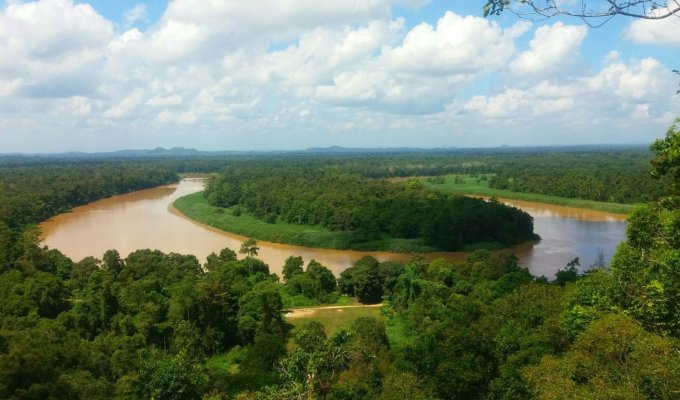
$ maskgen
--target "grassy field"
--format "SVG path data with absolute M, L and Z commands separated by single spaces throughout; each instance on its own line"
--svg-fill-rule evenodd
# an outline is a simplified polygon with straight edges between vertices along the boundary
M 287 318 L 287 322 L 293 326 L 293 328 L 290 333 L 290 340 L 288 344 L 289 351 L 294 349 L 293 339 L 295 334 L 296 329 L 312 321 L 317 321 L 324 325 L 326 334 L 330 335 L 340 329 L 349 329 L 357 318 L 362 317 L 372 317 L 378 320 L 385 322 L 388 339 L 392 347 L 401 347 L 408 343 L 404 323 L 399 317 L 386 318 L 382 312 L 382 307 L 365 307 L 338 309 L 325 309 L 322 307 L 317 309 L 315 313 L 308 316 L 292 318 Z
M 535 202 L 578 208 L 583 208 L 619 214 L 629 214 L 637 206 L 628 204 L 612 203 L 568 198 L 530 193 L 516 192 L 509 190 L 490 188 L 487 180 L 478 180 L 474 177 L 470 176 L 459 176 L 463 181 L 458 183 L 454 183 L 454 176 L 446 176 L 444 184 L 437 184 L 428 182 L 427 178 L 417 178 L 423 183 L 430 187 L 437 189 L 455 193 L 521 200 Z
M 203 196 L 201 192 L 178 198 L 172 205 L 189 218 L 221 230 L 260 240 L 308 247 L 373 251 L 408 252 L 425 252 L 437 250 L 424 244 L 418 239 L 406 239 L 384 238 L 380 240 L 362 243 L 353 242 L 353 233 L 345 231 L 331 231 L 323 227 L 302 225 L 279 222 L 270 224 L 258 219 L 244 211 L 239 217 L 234 216 L 232 208 L 219 208 L 211 206 Z
M 294 337 L 296 328 L 304 325 L 312 321 L 317 321 L 324 325 L 327 335 L 330 335 L 338 330 L 343 328 L 347 329 L 351 327 L 355 319 L 362 317 L 372 317 L 380 320 L 384 320 L 380 307 L 366 307 L 344 308 L 328 308 L 320 307 L 312 314 L 308 316 L 292 318 L 287 318 L 287 322 L 294 326 L 291 337 Z

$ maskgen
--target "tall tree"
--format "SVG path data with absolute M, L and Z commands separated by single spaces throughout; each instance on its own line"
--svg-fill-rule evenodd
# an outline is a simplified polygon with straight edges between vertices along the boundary
M 250 238 L 243 243 L 242 244 L 239 251 L 240 254 L 244 254 L 248 257 L 254 257 L 258 255 L 259 249 L 259 248 L 255 239 Z

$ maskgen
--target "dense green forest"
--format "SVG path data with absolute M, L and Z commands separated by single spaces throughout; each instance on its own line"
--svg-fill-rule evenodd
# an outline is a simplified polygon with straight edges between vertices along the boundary
M 85 165 L 72 163 L 56 165 L 33 165 L 18 167 L 0 167 L 0 222 L 10 227 L 17 227 L 30 223 L 36 223 L 77 206 L 114 195 L 156 186 L 177 181 L 178 177 L 171 168 L 151 164 L 105 162 Z
M 572 198 L 619 203 L 635 203 L 652 201 L 662 195 L 667 181 L 650 179 L 650 166 L 649 161 L 632 153 L 609 154 L 605 157 L 595 154 L 584 153 L 571 155 L 559 154 L 543 155 L 535 157 L 526 157 L 513 161 L 498 169 L 489 182 L 490 187 L 501 189 L 509 189 L 513 191 L 551 195 Z
M 434 176 L 460 174 L 476 176 L 487 175 L 496 175 L 497 179 L 492 179 L 491 187 L 573 198 L 623 203 L 639 203 L 651 201 L 663 194 L 669 180 L 664 177 L 658 180 L 650 178 L 652 154 L 646 146 L 573 146 L 571 147 L 533 148 L 458 149 L 419 151 L 324 153 L 306 152 L 187 156 L 172 156 L 152 158 L 89 158 L 6 156 L 0 158 L 0 167 L 31 167 L 37 165 L 78 165 L 86 168 L 100 163 L 123 164 L 132 161 L 136 164 L 147 164 L 169 169 L 177 173 L 209 173 L 223 171 L 226 167 L 245 170 L 266 164 L 274 169 L 291 167 L 320 169 L 331 168 L 337 172 L 377 179 L 419 176 Z
M 609 268 L 596 268 L 580 276 L 575 261 L 558 272 L 554 281 L 534 277 L 511 255 L 475 251 L 464 262 L 450 263 L 442 259 L 426 262 L 417 256 L 404 265 L 365 257 L 336 278 L 325 266 L 290 255 L 281 278 L 269 273 L 269 266 L 257 258 L 257 243 L 248 240 L 237 253 L 229 248 L 210 256 L 203 266 L 192 256 L 140 250 L 124 257 L 110 250 L 99 259 L 90 257 L 76 263 L 55 250 L 42 247 L 32 223 L 89 200 L 174 180 L 176 172 L 185 172 L 187 160 L 142 161 L 128 168 L 118 163 L 19 165 L 3 167 L 0 242 L 0 398 L 17 399 L 579 399 L 676 399 L 680 390 L 680 281 L 677 274 L 680 257 L 679 224 L 680 136 L 675 125 L 654 147 L 653 173 L 671 181 L 667 193 L 631 214 L 627 240 L 620 246 Z M 380 318 L 359 318 L 346 327 L 330 331 L 315 321 L 294 328 L 286 320 L 284 309 L 295 304 L 331 304 L 344 296 L 353 296 L 363 303 L 383 302 Z M 338 194 L 340 201 L 378 189 L 394 195 L 382 182 L 371 180 L 333 159 L 324 162 L 339 171 L 317 179 L 336 179 L 349 190 Z M 281 198 L 258 199 L 260 186 L 238 188 L 255 206 L 273 204 Z M 395 192 L 412 190 L 415 200 L 432 193 L 406 183 Z M 272 175 L 271 188 L 276 189 L 276 168 L 283 160 L 265 159 Z M 221 161 L 223 168 L 241 168 L 255 161 Z M 271 193 L 295 198 L 294 188 L 283 185 Z M 298 161 L 315 167 L 321 158 Z M 280 209 L 275 218 L 293 215 Z M 263 219 L 273 210 L 262 206 Z M 230 185 L 226 176 L 214 181 Z M 324 196 L 309 188 L 309 195 Z
M 336 278 L 317 262 L 304 266 L 294 256 L 286 262 L 284 284 L 268 273 L 268 267 L 252 255 L 237 261 L 235 252 L 228 249 L 210 257 L 202 269 L 195 257 L 140 250 L 123 259 L 114 251 L 107 252 L 101 261 L 89 257 L 75 264 L 55 250 L 45 250 L 26 239 L 20 258 L 10 261 L 0 280 L 4 295 L 0 300 L 0 397 L 10 399 L 227 399 L 287 399 L 310 398 L 343 399 L 552 399 L 567 398 L 673 399 L 680 388 L 680 365 L 677 312 L 677 281 L 664 279 L 656 264 L 640 270 L 646 278 L 629 275 L 628 262 L 640 262 L 637 254 L 619 256 L 610 270 L 595 270 L 582 277 L 569 268 L 561 271 L 553 284 L 533 277 L 511 256 L 478 251 L 465 262 L 451 264 L 441 259 L 428 263 L 416 258 L 406 265 L 378 262 L 368 256 Z M 348 328 L 328 333 L 314 321 L 291 333 L 282 313 L 288 295 L 315 297 L 320 302 L 330 301 L 341 292 L 367 302 L 384 301 L 382 319 L 359 318 Z M 254 242 L 244 245 L 244 254 L 257 252 Z M 654 282 L 654 302 L 649 304 L 650 282 Z M 625 246 L 636 246 L 634 235 Z
M 179 172 L 209 172 L 220 171 L 227 166 L 233 169 L 247 169 L 265 163 L 274 168 L 287 168 L 292 165 L 301 168 L 332 169 L 338 172 L 378 179 L 419 176 L 437 176 L 453 174 L 460 174 L 476 176 L 495 175 L 489 185 L 495 188 L 573 198 L 620 203 L 640 203 L 652 201 L 662 195 L 668 183 L 668 178 L 652 179 L 650 162 L 652 155 L 647 147 L 602 147 L 584 146 L 561 148 L 521 148 L 435 151 L 411 153 L 343 154 L 302 154 L 256 156 L 234 156 L 224 160 L 201 160 L 167 161 Z
M 257 217 L 269 223 L 283 222 L 314 226 L 319 225 L 334 231 L 350 231 L 355 243 L 371 242 L 385 235 L 397 238 L 423 240 L 426 245 L 445 250 L 459 250 L 468 245 L 484 243 L 499 243 L 507 246 L 533 239 L 533 218 L 521 210 L 498 203 L 431 190 L 415 182 L 403 183 L 391 183 L 381 180 L 371 180 L 360 176 L 335 171 L 333 166 L 323 168 L 270 166 L 266 165 L 247 168 L 231 167 L 209 181 L 203 194 L 212 205 L 218 207 L 240 206 Z

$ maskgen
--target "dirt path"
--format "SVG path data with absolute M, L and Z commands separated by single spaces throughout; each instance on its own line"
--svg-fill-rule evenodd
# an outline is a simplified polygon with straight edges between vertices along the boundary
M 363 304 L 340 306 L 321 306 L 302 308 L 298 308 L 290 310 L 285 314 L 285 318 L 299 318 L 308 317 L 315 314 L 317 311 L 324 310 L 338 309 L 357 308 L 367 308 L 380 307 L 384 304 L 380 303 L 378 304 L 369 304 L 365 305 Z

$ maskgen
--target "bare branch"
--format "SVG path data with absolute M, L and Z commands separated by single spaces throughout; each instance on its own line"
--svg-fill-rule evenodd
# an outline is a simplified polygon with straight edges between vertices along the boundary
M 589 3 L 585 0 L 579 2 L 570 8 L 568 4 L 562 7 L 560 0 L 488 0 L 483 9 L 484 16 L 498 15 L 505 11 L 511 12 L 520 17 L 535 20 L 541 20 L 561 15 L 574 17 L 582 19 L 590 26 L 601 26 L 615 16 L 625 16 L 635 18 L 651 20 L 659 20 L 674 16 L 680 17 L 680 0 L 671 0 L 661 3 L 656 0 L 631 0 L 627 1 L 617 0 L 602 0 Z

